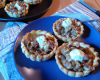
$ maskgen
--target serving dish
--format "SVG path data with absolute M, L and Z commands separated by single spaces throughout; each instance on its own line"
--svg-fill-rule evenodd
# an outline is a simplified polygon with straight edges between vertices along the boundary
M 77 80 L 95 80 L 99 78 L 100 76 L 100 65 L 97 68 L 96 66 L 96 70 L 89 74 L 88 76 L 79 78 L 71 77 L 64 74 L 58 67 L 56 63 L 56 61 L 54 57 L 47 61 L 41 62 L 31 61 L 30 59 L 26 58 L 24 54 L 22 53 L 21 46 L 20 44 L 22 39 L 23 35 L 25 35 L 25 33 L 30 32 L 32 30 L 45 30 L 52 33 L 53 35 L 53 28 L 52 30 L 53 24 L 56 20 L 57 20 L 61 18 L 66 18 L 62 16 L 49 16 L 51 17 L 47 17 L 36 20 L 32 22 L 23 29 L 19 34 L 15 42 L 14 49 L 14 58 L 16 67 L 19 72 L 19 74 L 21 74 L 24 79 L 29 80 L 74 80 L 72 79 Z M 100 52 L 100 35 L 92 26 L 87 23 L 82 24 L 84 25 L 84 35 L 83 33 L 82 37 L 78 38 L 77 41 L 86 43 L 90 45 L 90 46 L 95 48 L 95 52 L 96 50 L 99 54 Z M 60 46 L 63 42 L 59 40 L 58 39 L 58 43 Z M 98 56 L 100 57 L 100 53 Z M 100 62 L 98 63 L 100 64 Z
M 54 0 L 41 0 L 43 1 L 39 4 L 35 5 L 30 5 L 28 14 L 24 17 L 18 18 L 13 18 L 7 15 L 7 14 L 4 10 L 4 8 L 0 9 L 0 21 L 19 21 L 26 22 L 34 20 L 40 17 L 49 9 L 52 4 L 52 1 Z M 8 1 L 7 1 L 6 4 L 10 2 Z

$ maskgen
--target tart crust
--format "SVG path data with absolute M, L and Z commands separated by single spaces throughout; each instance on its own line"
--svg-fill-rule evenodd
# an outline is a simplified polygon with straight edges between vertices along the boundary
M 65 73 L 67 75 L 71 76 L 71 77 L 83 77 L 89 75 L 90 72 L 93 71 L 93 70 L 84 70 L 82 73 L 81 71 L 74 71 L 74 70 L 67 69 L 67 68 L 63 66 L 62 62 L 61 61 L 59 57 L 60 51 L 63 47 L 70 45 L 70 44 L 74 46 L 77 44 L 77 45 L 80 45 L 81 47 L 88 48 L 94 55 L 95 57 L 93 61 L 93 65 L 94 65 L 94 67 L 98 66 L 99 64 L 98 61 L 100 58 L 96 56 L 98 56 L 98 53 L 96 51 L 94 51 L 94 48 L 93 48 L 86 44 L 82 43 L 82 42 L 79 43 L 79 42 L 76 41 L 71 41 L 67 43 L 64 43 L 61 46 L 57 48 L 57 50 L 56 50 L 56 55 L 55 55 L 56 62 L 60 70 Z M 95 70 L 95 69 L 94 70 Z
M 53 30 L 54 34 L 58 39 L 63 41 L 66 42 L 72 41 L 78 38 L 83 34 L 84 28 L 84 27 L 81 23 L 81 22 L 74 19 L 76 23 L 80 25 L 79 27 L 81 28 L 80 34 L 79 32 L 76 36 L 68 37 L 68 38 L 65 36 L 63 36 L 57 32 L 57 26 L 60 26 L 59 23 L 61 24 L 62 22 L 63 21 L 67 19 L 67 18 L 62 18 L 58 20 L 53 24 Z M 70 19 L 71 19 L 73 18 L 68 18 Z M 67 34 L 66 33 L 66 35 L 67 35 Z
M 25 56 L 33 61 L 40 61 L 38 62 L 43 61 L 45 61 L 51 58 L 55 53 L 57 46 L 58 48 L 58 43 L 56 38 L 50 33 L 46 31 L 36 30 L 38 31 L 32 30 L 30 33 L 33 35 L 39 35 L 43 34 L 44 35 L 48 35 L 48 36 L 53 38 L 54 40 L 54 47 L 52 51 L 50 52 L 48 53 L 50 54 L 39 55 L 31 54 L 28 50 L 24 43 L 25 39 L 25 37 L 28 33 L 24 36 L 23 37 L 22 42 L 21 40 L 21 45 L 22 51 L 25 55 Z
M 3 0 L 3 2 L 0 2 L 0 9 L 5 7 L 6 1 L 7 0 Z
M 42 2 L 42 0 L 24 0 L 24 2 L 30 5 L 33 5 L 38 4 Z
M 29 6 L 29 5 L 21 1 L 12 1 L 14 2 L 10 2 L 10 3 L 6 5 L 4 9 L 7 14 L 11 17 L 12 17 L 16 18 L 25 16 L 28 12 Z M 23 9 L 20 5 L 20 7 L 22 8 L 16 12 L 13 12 L 9 11 L 10 6 L 14 4 L 16 4 L 17 3 L 24 3 L 24 4 L 26 7 L 27 8 L 21 11 L 20 10 Z

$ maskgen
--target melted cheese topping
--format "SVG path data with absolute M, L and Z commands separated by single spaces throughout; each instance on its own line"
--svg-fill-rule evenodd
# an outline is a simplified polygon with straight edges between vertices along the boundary
M 40 37 L 36 37 L 38 38 L 36 39 L 39 44 L 40 49 L 45 49 L 43 50 L 47 51 L 49 47 L 49 42 L 47 42 L 46 38 L 43 36 L 38 36 Z
M 78 49 L 74 49 L 69 53 L 72 59 L 76 61 L 78 60 L 78 61 L 82 62 L 83 59 L 85 54 L 84 52 Z
M 63 21 L 61 25 L 63 25 L 61 26 L 65 28 L 65 29 L 70 26 L 72 25 L 72 20 L 69 18 L 67 18 L 67 19 Z

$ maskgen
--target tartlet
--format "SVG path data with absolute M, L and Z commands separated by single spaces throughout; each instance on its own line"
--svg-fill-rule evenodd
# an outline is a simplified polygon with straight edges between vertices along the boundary
M 98 56 L 98 52 L 94 51 L 94 48 L 91 47 L 87 44 L 82 43 L 84 42 L 70 41 L 68 43 L 64 43 L 60 46 L 57 48 L 55 58 L 56 58 L 56 62 L 60 70 L 66 74 L 72 77 L 82 77 L 88 75 L 90 72 L 95 70 L 95 67 L 99 65 L 98 61 L 100 58 Z
M 0 9 L 5 7 L 6 1 L 7 0 L 0 0 Z
M 25 16 L 28 12 L 29 8 L 29 5 L 25 3 L 22 1 L 12 1 L 14 2 L 10 2 L 10 3 L 6 5 L 4 9 L 7 14 L 11 17 L 12 17 L 16 18 Z
M 42 2 L 42 0 L 24 0 L 24 2 L 30 5 L 34 5 L 38 4 Z
M 27 34 L 23 36 L 21 43 L 21 47 L 22 51 L 25 55 L 25 56 L 33 61 L 45 61 L 51 58 L 55 53 L 57 46 L 58 48 L 58 43 L 56 38 L 50 33 L 46 31 L 36 30 L 38 31 L 32 30 L 31 32 L 27 33 L 25 33 Z
M 83 34 L 84 28 L 84 27 L 81 22 L 76 20 L 77 19 L 67 18 L 62 18 L 58 20 L 53 24 L 53 31 L 55 36 L 59 39 L 65 42 L 73 41 L 74 40 L 78 38 Z

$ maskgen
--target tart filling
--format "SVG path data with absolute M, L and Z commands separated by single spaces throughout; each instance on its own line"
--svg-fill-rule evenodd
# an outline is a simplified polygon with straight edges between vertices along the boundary
M 10 17 L 15 17 L 16 18 L 24 16 L 28 13 L 29 5 L 21 1 L 12 1 L 14 2 L 10 2 L 10 3 L 6 5 L 5 10 Z
M 6 0 L 0 0 L 0 9 L 5 7 Z
M 31 5 L 36 4 L 38 4 L 42 2 L 42 0 L 24 0 L 24 2 Z
M 54 54 L 58 45 L 56 38 L 50 33 L 48 33 L 45 31 L 37 30 L 39 31 L 32 30 L 31 32 L 26 34 L 23 38 L 21 42 L 21 45 L 22 51 L 26 56 L 26 57 L 31 59 L 33 61 L 45 61 L 51 58 Z
M 86 44 L 77 42 L 70 41 L 69 43 L 64 43 L 59 47 L 58 48 L 56 52 L 56 57 L 55 55 L 56 61 L 60 69 L 66 74 L 73 77 L 82 77 L 88 75 L 91 71 L 95 70 L 95 67 L 99 65 L 97 64 L 99 64 L 97 60 L 100 58 L 96 56 L 99 54 L 93 50 L 95 49 Z
M 75 20 L 77 19 L 67 18 L 62 18 L 58 20 L 53 24 L 53 30 L 56 37 L 61 40 L 65 42 L 71 41 L 76 39 L 77 38 L 78 38 L 82 35 L 84 30 L 83 27 L 83 26 L 80 21 Z

